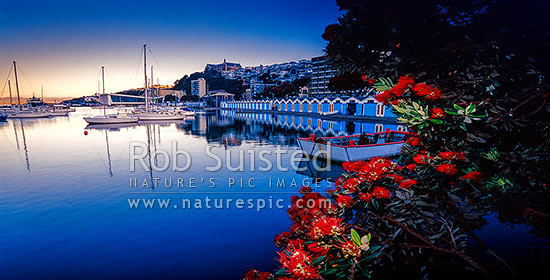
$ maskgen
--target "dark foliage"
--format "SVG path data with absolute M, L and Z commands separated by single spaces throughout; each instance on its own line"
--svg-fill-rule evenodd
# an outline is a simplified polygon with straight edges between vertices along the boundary
M 267 87 L 264 92 L 254 97 L 255 99 L 274 98 L 284 98 L 292 96 L 297 96 L 300 88 L 309 84 L 310 78 L 301 78 L 293 81 L 289 83 L 283 83 L 280 85 Z
M 203 72 L 196 72 L 188 76 L 186 75 L 180 79 L 175 82 L 174 89 L 187 91 L 187 95 L 191 93 L 191 81 L 200 78 L 204 78 L 206 81 L 208 90 L 218 90 L 222 89 L 230 93 L 235 94 L 235 99 L 240 99 L 245 90 L 240 80 L 227 79 L 222 76 L 219 72 L 212 70 L 206 70 Z

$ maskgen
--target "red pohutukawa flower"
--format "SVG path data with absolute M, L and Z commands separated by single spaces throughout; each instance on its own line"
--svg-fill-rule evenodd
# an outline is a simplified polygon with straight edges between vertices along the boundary
M 427 159 L 428 161 L 428 156 L 425 154 L 418 154 L 412 159 L 418 164 L 426 164 Z
M 401 76 L 398 80 L 397 84 L 390 89 L 376 95 L 375 98 L 377 101 L 383 103 L 387 105 L 389 104 L 389 100 L 393 98 L 397 98 L 403 96 L 406 90 L 410 88 L 415 83 L 413 78 L 408 76 Z M 394 104 L 398 102 L 397 100 L 394 100 Z
M 412 137 L 408 139 L 407 139 L 406 143 L 412 146 L 417 146 L 421 145 L 421 139 L 419 137 L 413 136 L 415 137 Z
M 405 168 L 412 171 L 412 170 L 416 169 L 417 166 L 414 164 L 409 164 L 405 166 Z
M 360 193 L 359 195 L 359 199 L 364 202 L 369 203 L 370 203 L 372 196 L 372 194 L 368 193 Z
M 361 254 L 361 249 L 354 243 L 348 240 L 344 241 L 346 242 L 341 242 L 339 246 L 340 247 L 345 258 L 349 258 L 350 257 L 355 258 L 360 256 Z
M 466 155 L 462 152 L 457 152 L 447 151 L 445 152 L 441 152 L 439 155 L 442 159 L 447 160 L 454 160 L 463 161 L 466 159 Z
M 393 97 L 390 91 L 388 90 L 386 91 L 385 91 L 376 95 L 375 97 L 376 101 L 386 104 L 389 104 L 388 100 Z
M 391 198 L 391 192 L 385 188 L 383 187 L 375 187 L 373 191 L 372 190 L 372 194 L 375 198 L 382 199 L 386 199 Z
M 272 274 L 268 272 L 261 272 L 255 269 L 253 269 L 248 272 L 245 275 L 243 279 L 244 280 L 268 280 L 275 279 L 275 276 Z
M 433 118 L 443 118 L 445 115 L 445 110 L 444 110 L 441 108 L 432 108 L 430 112 L 430 117 Z
M 308 253 L 301 248 L 295 248 L 291 246 L 282 252 L 279 252 L 280 260 L 282 267 L 286 269 L 292 276 L 298 279 L 302 279 L 306 280 L 311 279 L 318 279 L 320 276 L 317 268 L 311 264 L 312 258 Z
M 485 176 L 485 174 L 477 171 L 472 171 L 460 177 L 460 179 L 464 180 L 468 180 L 479 181 Z
M 321 256 L 325 255 L 330 251 L 331 247 L 331 245 L 326 243 L 322 241 L 317 241 L 319 242 L 313 242 L 308 244 L 308 247 L 309 251 L 313 253 L 317 256 Z
M 347 226 L 343 225 L 342 219 L 333 217 L 323 217 L 318 219 L 317 219 L 312 222 L 311 227 L 309 234 L 312 239 L 318 239 L 325 236 L 336 236 L 341 235 L 345 230 Z
M 410 179 L 402 181 L 399 185 L 401 188 L 406 189 L 418 183 L 417 182 L 415 179 Z
M 418 83 L 420 84 L 415 84 L 412 88 L 416 95 L 421 96 L 428 100 L 433 100 L 440 99 L 442 95 L 441 90 L 435 87 L 427 85 L 424 83 Z
M 340 207 L 344 208 L 349 207 L 353 204 L 354 201 L 352 197 L 348 195 L 339 195 L 336 200 L 336 204 Z
M 300 193 L 308 193 L 312 192 L 312 191 L 311 187 L 307 186 L 302 186 L 299 190 Z
M 404 180 L 404 177 L 400 175 L 394 174 L 389 174 L 385 176 L 388 178 L 390 178 L 394 180 L 395 182 L 400 183 Z
M 439 172 L 444 173 L 449 175 L 453 175 L 457 173 L 458 171 L 458 170 L 455 165 L 451 164 L 442 164 L 438 166 L 437 165 L 436 170 Z

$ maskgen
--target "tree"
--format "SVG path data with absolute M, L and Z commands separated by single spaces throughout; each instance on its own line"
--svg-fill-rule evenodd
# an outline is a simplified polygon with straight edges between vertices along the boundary
M 296 96 L 299 92 L 300 88 L 308 85 L 310 78 L 308 77 L 297 79 L 291 82 L 287 82 L 277 86 L 270 86 L 266 88 L 263 92 L 254 97 L 255 99 L 276 98 L 285 98 L 291 96 Z
M 484 215 L 497 212 L 499 219 L 516 223 L 530 223 L 538 235 L 548 236 L 550 211 L 548 185 L 550 181 L 550 85 L 549 80 L 550 54 L 547 50 L 550 45 L 549 18 L 545 16 L 550 5 L 547 1 L 482 0 L 478 1 L 364 1 L 338 0 L 338 4 L 343 12 L 337 24 L 328 25 L 323 36 L 328 42 L 326 52 L 331 64 L 339 70 L 340 76 L 359 75 L 375 80 L 376 100 L 392 107 L 400 122 L 406 125 L 411 133 L 401 153 L 396 159 L 376 158 L 362 162 L 344 163 L 345 173 L 336 183 L 336 188 L 323 196 L 304 187 L 302 196 L 293 197 L 293 207 L 288 211 L 294 225 L 288 231 L 276 237 L 282 268 L 276 275 L 297 279 L 359 279 L 370 277 L 382 279 L 491 277 L 496 275 L 500 278 L 517 276 L 512 266 L 493 252 L 475 233 L 485 225 Z M 318 203 L 328 196 L 333 204 L 327 209 L 320 208 Z M 308 200 L 311 206 L 301 207 Z

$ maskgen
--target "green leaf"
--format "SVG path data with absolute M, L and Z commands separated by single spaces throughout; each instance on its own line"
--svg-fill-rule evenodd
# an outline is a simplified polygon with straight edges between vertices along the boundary
M 280 276 L 284 276 L 288 275 L 288 274 L 285 268 L 283 268 L 279 270 L 275 273 L 275 275 Z
M 438 119 L 430 119 L 431 122 L 437 124 L 443 124 L 443 121 Z
M 351 229 L 351 234 L 353 242 L 358 246 L 362 245 L 361 244 L 360 238 L 361 239 L 358 233 L 353 229 Z
M 325 256 L 321 256 L 317 258 L 312 262 L 312 265 L 317 265 L 319 264 L 324 260 Z
M 446 112 L 447 114 L 457 116 L 458 114 L 456 112 L 448 110 L 446 110 Z
M 456 104 L 453 105 L 454 107 L 457 111 L 459 110 L 463 110 L 465 109 Z

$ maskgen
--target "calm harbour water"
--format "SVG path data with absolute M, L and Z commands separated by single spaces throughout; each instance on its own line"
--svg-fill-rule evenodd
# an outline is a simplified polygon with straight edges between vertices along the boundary
M 225 158 L 222 169 L 216 172 L 205 171 L 205 166 L 213 166 L 216 162 L 206 155 L 204 148 L 207 144 L 217 145 L 211 151 L 221 156 L 228 152 L 236 156 L 240 151 L 261 150 L 275 151 L 278 147 L 287 151 L 296 151 L 295 138 L 313 133 L 329 135 L 355 133 L 359 130 L 374 130 L 374 124 L 365 124 L 300 120 L 300 125 L 294 124 L 294 117 L 283 126 L 278 116 L 257 115 L 252 122 L 249 116 L 226 116 L 217 114 L 201 114 L 182 122 L 155 123 L 109 127 L 87 127 L 81 116 L 102 113 L 99 109 L 80 108 L 69 117 L 27 120 L 12 120 L 0 124 L 0 145 L 2 149 L 0 166 L 0 278 L 23 279 L 34 278 L 134 278 L 239 279 L 249 269 L 271 270 L 276 269 L 274 236 L 288 229 L 290 222 L 286 214 L 286 207 L 298 188 L 291 185 L 293 178 L 299 185 L 311 183 L 313 174 L 308 172 L 280 171 L 261 172 L 256 169 L 262 164 L 255 160 L 256 171 L 250 171 L 250 157 L 245 156 L 245 171 L 228 171 Z M 149 172 L 140 168 L 131 173 L 129 161 L 129 143 L 135 140 L 151 150 L 171 150 L 174 141 L 191 155 L 193 165 L 186 171 Z M 178 202 L 184 198 L 203 199 L 207 196 L 213 199 L 284 199 L 284 208 L 238 209 L 234 206 L 222 209 L 141 208 L 131 209 L 127 199 L 169 199 Z M 537 242 L 529 233 L 527 227 L 516 227 L 509 236 L 500 234 L 503 225 L 491 223 L 493 230 L 481 233 L 482 237 L 491 240 L 499 236 L 499 243 L 513 243 L 518 231 L 529 244 Z M 153 182 L 153 178 L 160 178 L 157 188 L 130 188 L 130 180 Z M 167 188 L 164 180 L 183 181 L 183 188 Z M 298 129 L 312 122 L 320 124 L 316 130 Z M 282 166 L 290 167 L 288 153 L 283 155 Z M 273 180 L 284 180 L 286 187 L 274 187 Z M 330 184 L 326 181 L 321 181 L 321 192 Z M 245 184 L 253 177 L 254 188 Z M 190 187 L 190 178 L 195 178 L 195 187 Z M 211 179 L 217 184 L 215 188 L 210 187 Z M 342 170 L 336 165 L 335 174 Z M 230 178 L 236 183 L 229 187 Z

